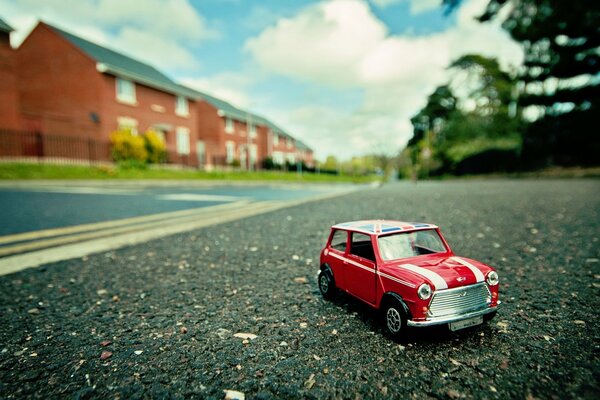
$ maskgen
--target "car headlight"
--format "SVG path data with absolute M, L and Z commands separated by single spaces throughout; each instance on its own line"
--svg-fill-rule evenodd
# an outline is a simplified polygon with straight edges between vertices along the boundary
M 431 297 L 432 291 L 430 285 L 426 283 L 420 285 L 417 292 L 420 299 L 425 300 L 429 299 Z
M 488 273 L 486 280 L 488 284 L 488 285 L 493 286 L 497 285 L 499 281 L 499 279 L 498 275 L 496 271 L 492 271 Z

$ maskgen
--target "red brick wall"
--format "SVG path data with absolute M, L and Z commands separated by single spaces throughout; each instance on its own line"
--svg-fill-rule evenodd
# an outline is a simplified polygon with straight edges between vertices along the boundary
M 257 127 L 258 139 L 257 137 L 258 151 L 258 158 L 259 164 L 262 168 L 263 161 L 269 156 L 269 141 L 270 129 L 266 126 L 262 125 Z
M 196 101 L 195 106 L 197 117 L 197 130 L 198 134 L 206 144 L 206 159 L 208 167 L 216 164 L 220 164 L 219 160 L 225 160 L 225 147 L 223 138 L 224 132 L 224 121 L 222 117 L 218 116 L 216 108 L 210 104 L 204 101 Z
M 16 53 L 10 46 L 8 33 L 0 32 L 0 128 L 9 129 L 16 129 L 20 128 L 19 108 L 18 97 L 18 91 L 16 69 L 17 64 Z
M 20 105 L 25 128 L 42 131 L 43 133 L 94 138 L 99 138 L 99 125 L 91 120 L 90 113 L 100 113 L 100 101 L 99 90 L 101 82 L 100 76 L 95 67 L 96 63 L 43 23 L 39 23 L 17 51 Z
M 194 102 L 188 99 L 189 114 L 185 116 L 180 116 L 175 113 L 176 95 L 165 92 L 135 83 L 136 104 L 121 103 L 116 97 L 116 77 L 103 74 L 101 87 L 102 109 L 101 118 L 102 136 L 108 140 L 111 133 L 118 129 L 118 117 L 132 118 L 138 122 L 138 132 L 141 134 L 156 125 L 168 126 L 170 128 L 165 133 L 167 149 L 170 153 L 176 154 L 176 127 L 184 127 L 189 129 L 190 135 L 190 147 L 189 162 L 184 160 L 186 164 L 197 165 L 196 143 L 198 139 L 197 118 L 197 108 Z

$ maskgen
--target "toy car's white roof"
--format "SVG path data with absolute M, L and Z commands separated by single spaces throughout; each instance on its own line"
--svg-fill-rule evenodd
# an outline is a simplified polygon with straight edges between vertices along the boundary
M 438 227 L 435 225 L 426 223 L 408 222 L 389 220 L 361 220 L 359 221 L 355 221 L 340 223 L 333 226 L 331 228 L 339 229 L 350 230 L 368 234 L 371 235 L 378 235 L 404 231 L 410 231 L 424 229 L 434 229 Z

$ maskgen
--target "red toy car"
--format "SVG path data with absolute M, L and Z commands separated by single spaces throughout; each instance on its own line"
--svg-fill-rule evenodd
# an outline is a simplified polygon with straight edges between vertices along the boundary
M 329 298 L 339 289 L 352 295 L 383 312 L 386 330 L 393 338 L 398 338 L 406 326 L 421 327 L 443 324 L 448 324 L 451 330 L 457 330 L 480 324 L 494 317 L 498 306 L 498 274 L 493 268 L 475 260 L 455 256 L 441 234 L 438 227 L 430 224 L 381 220 L 371 221 L 356 221 L 333 225 L 326 247 L 321 251 L 318 281 L 320 291 L 325 298 Z

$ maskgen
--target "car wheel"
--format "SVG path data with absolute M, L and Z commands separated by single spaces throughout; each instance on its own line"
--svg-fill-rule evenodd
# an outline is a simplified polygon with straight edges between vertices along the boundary
M 391 338 L 396 339 L 401 337 L 406 327 L 406 314 L 403 306 L 398 300 L 394 299 L 389 301 L 386 305 L 383 310 L 383 318 L 386 331 Z
M 333 277 L 328 270 L 321 270 L 318 277 L 318 283 L 319 289 L 321 293 L 324 298 L 329 299 L 333 297 L 335 293 L 336 289 Z

